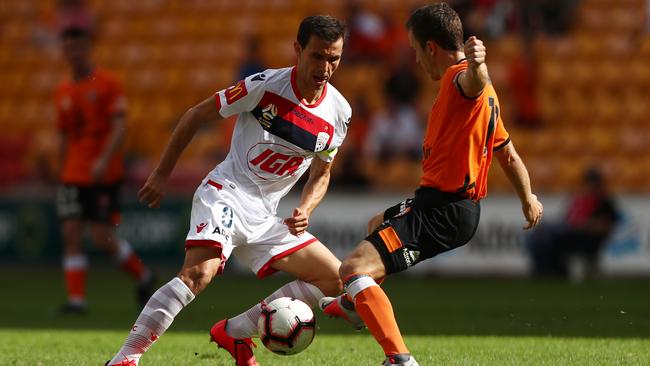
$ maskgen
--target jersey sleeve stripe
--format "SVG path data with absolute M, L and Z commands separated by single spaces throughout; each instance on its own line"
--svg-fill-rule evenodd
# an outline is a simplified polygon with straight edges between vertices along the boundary
M 510 137 L 508 137 L 504 142 L 497 146 L 493 148 L 494 153 L 495 152 L 500 150 L 510 143 L 511 141 Z
M 403 246 L 402 242 L 393 228 L 389 226 L 383 229 L 378 232 L 379 236 L 381 237 L 387 248 L 390 254 Z
M 220 113 L 221 111 L 222 106 L 221 101 L 220 93 L 218 92 L 214 94 L 215 98 L 215 105 L 218 112 Z

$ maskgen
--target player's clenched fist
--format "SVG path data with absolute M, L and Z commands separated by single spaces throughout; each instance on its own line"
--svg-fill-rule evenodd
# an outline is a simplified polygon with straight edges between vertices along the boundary
M 148 178 L 144 185 L 138 192 L 138 200 L 142 203 L 147 203 L 149 208 L 156 208 L 160 207 L 160 203 L 164 195 L 165 189 L 165 179 L 156 172 L 153 172 Z
M 470 65 L 477 66 L 484 63 L 486 55 L 486 49 L 482 41 L 475 36 L 471 36 L 465 43 L 464 52 L 467 60 Z
M 288 227 L 291 234 L 294 235 L 299 236 L 306 231 L 309 223 L 308 220 L 308 216 L 304 212 L 304 211 L 299 208 L 295 208 L 292 217 L 284 219 L 284 222 Z

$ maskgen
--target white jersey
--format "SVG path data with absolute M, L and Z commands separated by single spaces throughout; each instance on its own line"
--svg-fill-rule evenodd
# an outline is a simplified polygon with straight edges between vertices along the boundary
M 285 196 L 311 164 L 312 159 L 316 156 L 326 162 L 332 161 L 338 148 L 343 142 L 351 116 L 351 108 L 342 95 L 329 82 L 324 88 L 320 99 L 312 105 L 303 104 L 296 84 L 296 68 L 271 69 L 250 76 L 231 87 L 215 93 L 216 105 L 221 116 L 225 118 L 238 114 L 229 154 L 209 175 L 212 179 L 232 184 L 245 193 L 253 208 L 274 215 L 280 199 Z

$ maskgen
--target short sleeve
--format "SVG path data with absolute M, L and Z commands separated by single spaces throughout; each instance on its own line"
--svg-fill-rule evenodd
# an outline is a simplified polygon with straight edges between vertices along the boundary
M 322 160 L 329 163 L 333 161 L 338 151 L 338 147 L 341 146 L 347 134 L 348 127 L 351 120 L 351 111 L 350 106 L 346 104 L 345 111 L 337 125 L 333 142 L 329 149 L 324 150 L 317 153 L 316 155 Z
M 263 72 L 249 76 L 230 87 L 215 93 L 215 100 L 217 109 L 220 115 L 225 118 L 238 114 L 252 111 L 257 105 L 263 96 L 266 88 L 265 87 L 267 77 L 267 73 Z
M 501 149 L 507 145 L 510 141 L 509 134 L 505 128 L 503 122 L 500 117 L 497 120 L 497 125 L 495 131 L 493 147 L 493 151 L 497 151 Z

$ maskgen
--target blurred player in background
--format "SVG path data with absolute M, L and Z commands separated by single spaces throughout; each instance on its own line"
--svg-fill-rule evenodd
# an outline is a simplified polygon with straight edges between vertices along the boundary
M 471 36 L 463 46 L 462 24 L 455 11 L 446 2 L 420 8 L 413 13 L 407 23 L 410 43 L 415 50 L 418 62 L 432 80 L 440 80 L 440 90 L 431 110 L 423 145 L 423 176 L 414 197 L 392 207 L 372 219 L 369 224 L 371 233 L 342 264 L 340 271 L 346 294 L 333 299 L 324 298 L 320 304 L 326 314 L 342 317 L 359 327 L 363 321 L 383 349 L 386 356 L 384 366 L 396 365 L 411 366 L 418 365 L 403 341 L 389 299 L 378 284 L 386 275 L 403 271 L 426 259 L 466 244 L 472 237 L 477 229 L 480 213 L 479 201 L 487 194 L 487 176 L 493 154 L 497 156 L 498 161 L 515 188 L 522 204 L 523 213 L 528 224 L 525 229 L 535 226 L 541 218 L 542 205 L 532 193 L 528 173 L 509 138 L 501 120 L 498 99 L 489 79 L 485 59 L 486 52 L 482 42 Z
M 234 115 L 238 115 L 229 153 L 225 160 L 207 175 L 196 191 L 193 201 L 190 226 L 185 245 L 186 250 L 185 261 L 179 274 L 156 292 L 140 314 L 123 346 L 107 365 L 137 365 L 142 355 L 171 324 L 175 316 L 186 306 L 223 270 L 227 260 L 233 254 L 261 278 L 277 271 L 283 271 L 297 277 L 266 298 L 265 302 L 284 296 L 299 299 L 313 307 L 326 295 L 335 297 L 343 288 L 337 272 L 341 262 L 307 230 L 309 216 L 327 191 L 333 159 L 346 134 L 352 110 L 342 95 L 328 82 L 341 60 L 345 31 L 344 25 L 332 17 L 319 15 L 305 18 L 300 25 L 294 47 L 297 57 L 297 66 L 280 69 L 271 69 L 249 76 L 230 88 L 220 91 L 187 111 L 175 129 L 158 165 L 138 194 L 140 199 L 151 207 L 158 207 L 166 189 L 166 182 L 181 154 L 199 128 L 206 123 L 215 123 Z M 252 350 L 251 338 L 257 334 L 257 320 L 261 312 L 261 305 L 257 304 L 236 317 L 217 322 L 210 331 L 211 339 L 231 354 L 237 365 L 257 366 Z M 289 218 L 283 219 L 276 216 L 278 202 L 309 168 L 309 178 L 303 189 L 300 204 Z M 223 301 L 228 301 L 229 294 L 223 293 Z
M 121 85 L 113 74 L 93 64 L 91 60 L 91 36 L 89 28 L 76 25 L 67 25 L 62 28 L 61 38 L 64 56 L 70 68 L 70 78 L 59 85 L 56 92 L 56 107 L 61 138 L 62 170 L 60 176 L 61 183 L 57 199 L 57 211 L 61 220 L 64 243 L 63 265 L 68 301 L 60 310 L 64 313 L 80 314 L 86 312 L 86 277 L 88 264 L 83 248 L 83 233 L 87 223 L 94 245 L 112 256 L 124 271 L 131 275 L 138 282 L 137 295 L 142 307 L 151 295 L 154 279 L 150 270 L 146 268 L 125 240 L 118 238 L 116 227 L 119 222 L 119 195 L 123 171 L 123 158 L 121 148 L 125 133 L 125 120 L 126 104 Z

